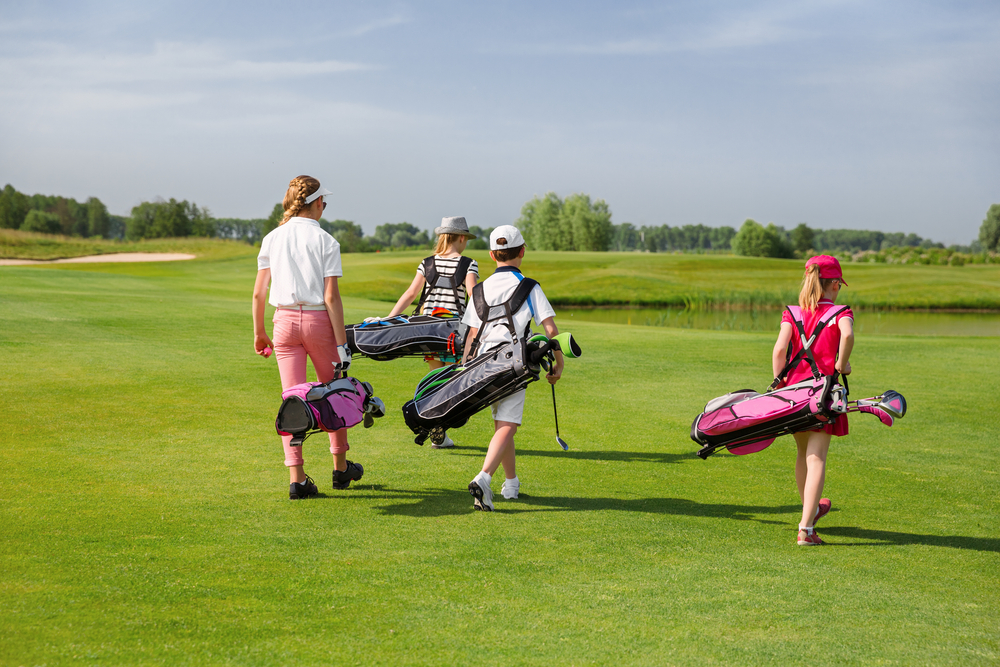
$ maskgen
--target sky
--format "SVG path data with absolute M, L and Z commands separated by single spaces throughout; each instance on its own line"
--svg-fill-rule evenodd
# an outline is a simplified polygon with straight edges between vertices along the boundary
M 972 241 L 991 203 L 1000 203 L 1000 2 L 857 1 L 495 2 L 226 2 L 181 0 L 38 2 L 0 0 L 0 180 L 23 192 L 99 198 L 117 215 L 158 197 L 193 201 L 218 217 L 265 218 L 295 175 L 310 174 L 334 192 L 325 217 L 356 221 L 370 234 L 379 223 L 406 221 L 429 230 L 444 216 L 465 215 L 470 224 L 487 227 L 515 222 L 523 204 L 535 195 L 585 193 L 608 202 L 615 224 L 739 226 L 746 218 L 783 225 L 912 232 L 948 244 Z

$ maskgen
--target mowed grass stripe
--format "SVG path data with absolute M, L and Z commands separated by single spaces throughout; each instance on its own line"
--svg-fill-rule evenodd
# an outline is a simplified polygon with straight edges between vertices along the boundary
M 321 436 L 306 441 L 307 468 L 320 484 L 322 497 L 298 504 L 286 501 L 286 475 L 273 425 L 280 389 L 275 364 L 251 355 L 248 296 L 255 266 L 249 261 L 201 262 L 110 270 L 3 269 L 0 390 L 9 420 L 2 440 L 5 480 L 0 502 L 3 572 L 0 576 L 0 663 L 277 664 L 336 660 L 350 664 L 448 664 L 488 661 L 515 664 L 723 664 L 812 661 L 819 644 L 827 662 L 986 663 L 997 661 L 997 491 L 995 398 L 1000 383 L 983 362 L 995 353 L 996 339 L 882 337 L 858 340 L 851 392 L 858 397 L 895 387 L 907 396 L 911 412 L 892 429 L 859 415 L 832 453 L 827 488 L 836 506 L 819 531 L 832 545 L 816 550 L 793 546 L 800 507 L 792 478 L 793 449 L 787 437 L 757 456 L 696 459 L 687 429 L 708 398 L 739 388 L 767 384 L 772 336 L 572 323 L 585 351 L 558 385 L 561 432 L 572 448 L 564 453 L 556 446 L 547 385 L 533 384 L 518 445 L 523 497 L 491 514 L 474 513 L 465 486 L 480 465 L 491 430 L 486 413 L 453 435 L 460 446 L 449 452 L 416 447 L 398 411 L 427 367 L 421 361 L 356 362 L 355 375 L 372 382 L 391 412 L 372 429 L 351 431 L 352 458 L 366 465 L 366 477 L 346 493 L 329 490 L 329 453 Z M 375 313 L 385 303 L 346 298 L 348 319 Z

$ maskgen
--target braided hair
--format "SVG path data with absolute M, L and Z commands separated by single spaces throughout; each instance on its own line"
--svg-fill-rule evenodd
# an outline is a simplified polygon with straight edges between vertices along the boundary
M 282 204 L 284 211 L 284 215 L 279 225 L 285 224 L 290 218 L 295 216 L 307 206 L 305 199 L 310 195 L 318 190 L 320 186 L 320 182 L 315 178 L 305 175 L 300 175 L 290 181 L 289 185 L 283 200 Z

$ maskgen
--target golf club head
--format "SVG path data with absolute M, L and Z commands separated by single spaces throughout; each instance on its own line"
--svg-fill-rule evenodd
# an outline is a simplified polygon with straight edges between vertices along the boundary
M 557 442 L 564 451 L 568 451 L 569 448 L 568 445 L 561 437 L 557 436 Z
M 893 390 L 887 390 L 882 396 L 878 406 L 896 418 L 901 418 L 905 415 L 907 407 L 905 399 L 903 395 Z
M 894 422 L 893 416 L 888 412 L 877 405 L 858 405 L 858 412 L 873 414 L 879 418 L 884 425 L 891 427 Z

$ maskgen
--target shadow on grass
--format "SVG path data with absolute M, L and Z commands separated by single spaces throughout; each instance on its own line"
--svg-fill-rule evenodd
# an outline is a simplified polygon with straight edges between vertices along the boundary
M 800 511 L 801 507 L 797 505 L 773 506 L 750 506 L 730 504 L 709 504 L 678 498 L 638 498 L 634 499 L 543 497 L 521 493 L 517 501 L 503 500 L 497 492 L 494 498 L 496 511 L 502 513 L 583 511 L 620 511 L 750 520 L 763 523 L 784 524 L 788 522 L 755 518 L 759 514 L 788 514 Z M 471 495 L 466 491 L 454 489 L 401 490 L 373 485 L 369 489 L 374 492 L 376 499 L 398 500 L 402 502 L 377 507 L 383 514 L 418 517 L 433 517 L 468 514 L 473 511 Z M 353 498 L 370 500 L 373 496 L 358 494 Z M 357 491 L 368 490 L 359 485 Z
M 634 452 L 610 450 L 586 451 L 573 450 L 563 451 L 553 442 L 553 450 L 523 449 L 517 448 L 517 456 L 549 457 L 590 461 L 636 462 L 665 463 L 678 463 L 685 460 L 699 460 L 694 452 L 682 454 L 651 452 Z M 447 449 L 455 455 L 482 458 L 487 451 L 487 447 L 469 446 L 463 446 Z
M 870 540 L 865 542 L 837 543 L 829 543 L 833 546 L 873 546 L 896 545 L 921 545 L 956 548 L 962 549 L 993 552 L 1000 552 L 1000 539 L 992 538 L 984 538 L 950 535 L 929 535 L 867 529 L 854 527 L 833 527 L 824 527 L 818 531 L 823 535 Z
M 633 499 L 544 497 L 521 493 L 519 499 L 514 501 L 503 500 L 497 492 L 495 496 L 495 511 L 504 514 L 531 512 L 600 511 L 619 511 L 727 519 L 781 525 L 789 521 L 760 518 L 756 515 L 796 515 L 801 509 L 801 505 L 764 506 L 702 503 L 682 498 L 639 498 Z M 387 488 L 381 485 L 359 486 L 356 492 L 371 491 L 377 500 L 399 501 L 376 507 L 382 514 L 420 518 L 463 515 L 473 513 L 471 497 L 466 490 L 449 489 L 407 490 Z M 827 543 L 834 546 L 923 545 L 1000 553 L 1000 539 L 971 537 L 954 535 L 929 535 L 846 527 L 828 526 L 821 529 L 823 535 L 858 539 L 867 541 L 848 543 Z M 371 500 L 374 496 L 367 493 L 357 493 L 356 495 L 339 497 Z

